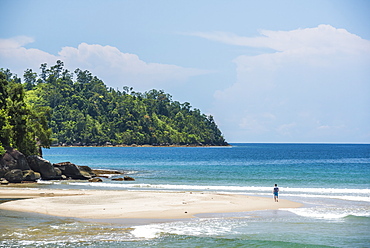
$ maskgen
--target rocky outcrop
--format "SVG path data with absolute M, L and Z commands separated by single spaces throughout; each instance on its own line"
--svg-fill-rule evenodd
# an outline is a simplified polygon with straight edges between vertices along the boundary
M 35 181 L 40 179 L 40 174 L 33 171 L 30 167 L 26 158 L 22 153 L 15 149 L 7 147 L 5 154 L 0 158 L 0 178 L 4 178 L 3 183 L 1 184 L 6 184 L 5 181 L 12 183 L 19 183 L 25 181 Z
M 67 178 L 76 179 L 88 180 L 96 176 L 89 167 L 85 166 L 79 166 L 74 164 L 70 162 L 62 162 L 64 163 L 60 163 L 54 164 L 55 167 L 60 169 L 63 175 L 65 175 Z
M 38 156 L 34 155 L 27 157 L 27 160 L 29 164 L 29 165 L 32 170 L 41 174 L 41 178 L 45 180 L 58 180 L 62 179 L 62 174 L 61 170 L 55 169 L 55 167 L 48 161 Z
M 7 181 L 11 183 L 21 183 L 23 180 L 23 175 L 22 170 L 18 169 L 14 169 L 9 171 L 4 175 L 6 176 L 4 176 Z
M 124 174 L 123 172 L 112 170 L 93 170 L 87 166 L 79 166 L 69 162 L 53 164 L 47 160 L 35 155 L 30 156 L 26 158 L 22 153 L 12 148 L 7 148 L 6 152 L 0 159 L 0 184 L 28 182 L 34 182 L 40 179 L 45 180 L 54 180 L 75 179 L 88 180 L 91 182 L 102 182 L 102 179 L 97 177 L 110 177 L 110 175 L 106 176 L 106 174 Z M 124 181 L 133 181 L 136 179 L 126 176 L 123 178 L 116 178 L 111 180 Z
M 12 170 L 18 169 L 22 171 L 25 170 L 30 170 L 26 157 L 23 154 L 16 150 L 12 148 L 7 148 L 5 153 L 0 160 L 0 178 L 3 178 L 7 172 L 9 172 Z
M 32 170 L 25 170 L 23 171 L 19 169 L 14 169 L 9 171 L 4 175 L 4 179 L 9 183 L 13 183 L 30 182 L 34 182 L 39 179 L 41 178 L 41 177 L 40 173 L 35 172 Z

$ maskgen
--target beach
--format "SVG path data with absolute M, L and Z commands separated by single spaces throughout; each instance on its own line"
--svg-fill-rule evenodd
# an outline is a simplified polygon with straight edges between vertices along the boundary
M 44 158 L 54 163 L 68 161 L 95 169 L 122 171 L 123 175 L 133 177 L 136 181 L 116 181 L 122 174 L 101 176 L 102 182 L 90 182 L 86 180 L 40 180 L 35 183 L 4 185 L 0 187 L 0 247 L 82 247 L 159 247 L 319 247 L 369 247 L 370 241 L 368 233 L 370 226 L 370 192 L 368 180 L 370 173 L 369 145 L 329 144 L 235 144 L 231 147 L 57 147 L 43 150 Z M 273 197 L 274 184 L 279 184 L 279 202 L 275 203 Z
M 127 218 L 160 219 L 175 219 L 194 218 L 196 214 L 213 213 L 224 213 L 279 209 L 282 208 L 294 208 L 301 207 L 303 204 L 287 200 L 281 200 L 275 203 L 272 198 L 250 196 L 239 194 L 224 194 L 205 192 L 179 192 L 151 191 L 103 190 L 65 190 L 51 189 L 47 190 L 23 189 L 0 189 L 0 198 L 29 198 L 27 199 L 6 202 L 0 205 L 0 209 L 25 212 L 30 212 L 55 216 L 88 219 L 123 219 Z

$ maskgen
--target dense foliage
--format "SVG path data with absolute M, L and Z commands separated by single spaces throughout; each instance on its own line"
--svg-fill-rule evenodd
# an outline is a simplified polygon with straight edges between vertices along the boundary
M 50 117 L 50 111 L 51 109 L 45 106 L 37 105 L 27 104 L 25 100 L 25 90 L 22 85 L 20 79 L 10 73 L 9 70 L 4 71 L 0 69 L 0 154 L 1 156 L 5 151 L 4 147 L 14 147 L 21 151 L 26 155 L 41 154 L 41 150 L 40 147 L 49 147 L 51 143 L 51 129 L 48 128 L 48 117 Z
M 172 100 L 172 96 L 160 90 L 153 90 L 143 93 L 136 92 L 131 88 L 125 86 L 122 91 L 109 88 L 99 79 L 88 71 L 77 70 L 73 73 L 63 68 L 63 62 L 57 61 L 56 65 L 48 68 L 46 63 L 41 65 L 41 73 L 38 75 L 30 69 L 25 72 L 23 86 L 26 90 L 26 103 L 36 109 L 49 108 L 53 111 L 48 123 L 52 130 L 53 143 L 60 145 L 105 145 L 110 144 L 114 145 L 123 144 L 130 145 L 134 144 L 141 145 L 147 144 L 152 145 L 200 145 L 227 145 L 212 116 L 206 116 L 197 109 L 193 109 L 188 102 L 182 103 Z

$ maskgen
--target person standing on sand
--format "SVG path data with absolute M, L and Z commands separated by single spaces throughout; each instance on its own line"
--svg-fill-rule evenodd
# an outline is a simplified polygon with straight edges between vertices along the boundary
M 278 195 L 279 189 L 276 183 L 275 186 L 273 190 L 274 198 L 275 202 L 278 202 Z

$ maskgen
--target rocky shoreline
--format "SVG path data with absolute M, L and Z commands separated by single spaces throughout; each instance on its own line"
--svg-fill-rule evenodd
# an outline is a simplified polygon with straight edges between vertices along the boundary
M 76 180 L 87 180 L 91 182 L 101 182 L 102 178 L 109 178 L 108 174 L 125 175 L 122 171 L 92 169 L 87 166 L 81 166 L 68 162 L 57 163 L 53 164 L 49 161 L 44 159 L 41 157 L 34 155 L 27 157 L 16 149 L 11 148 L 7 148 L 5 154 L 0 159 L 0 185 L 6 185 L 10 183 L 25 183 L 36 182 L 39 180 L 67 180 L 71 179 Z M 135 179 L 131 177 L 125 176 L 112 179 L 112 180 L 127 181 L 134 181 Z

